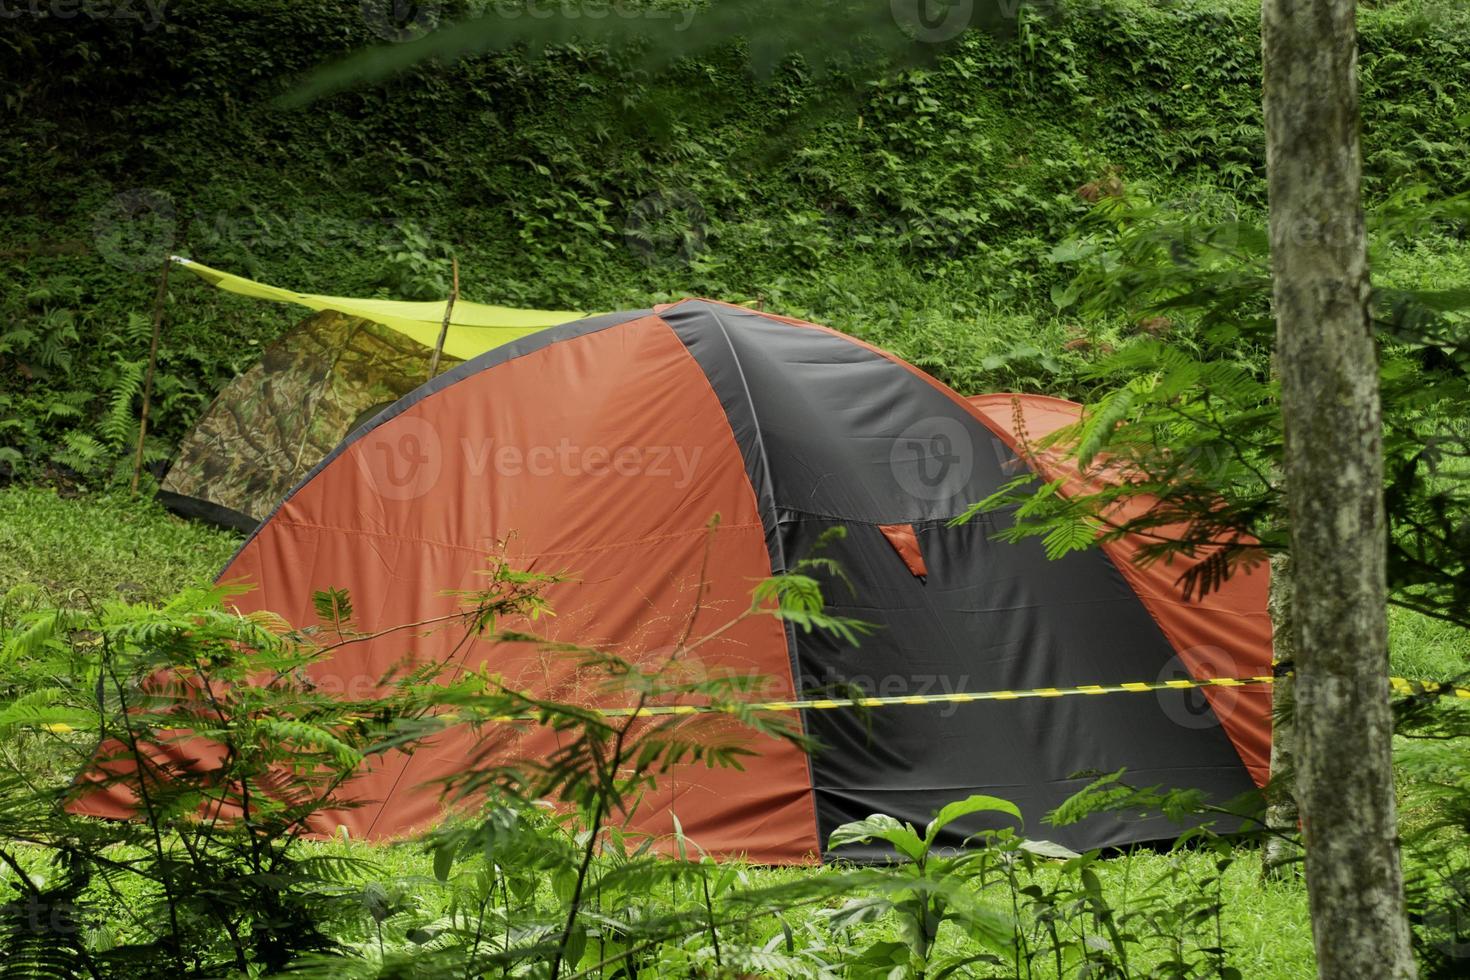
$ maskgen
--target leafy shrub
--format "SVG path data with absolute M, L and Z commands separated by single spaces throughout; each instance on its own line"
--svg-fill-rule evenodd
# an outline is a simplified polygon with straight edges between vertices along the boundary
M 322 61 L 383 40 L 383 25 L 356 3 L 231 0 L 170 4 L 157 30 L 116 19 L 23 17 L 10 21 L 0 162 L 18 176 L 6 196 L 4 273 L 15 285 L 0 302 L 0 471 L 32 478 L 62 467 L 96 484 L 114 475 L 123 433 L 114 409 L 137 409 L 128 376 L 147 351 L 130 325 L 149 313 L 154 271 L 168 249 L 286 285 L 330 293 L 443 297 L 448 254 L 460 258 L 466 297 L 519 305 L 608 310 L 696 292 L 805 315 L 905 351 L 967 390 L 1013 387 L 1071 395 L 1087 389 L 1076 370 L 1095 354 L 1063 350 L 1076 327 L 1098 349 L 1119 324 L 1058 317 L 1047 300 L 1067 276 L 1045 258 L 1099 192 L 1146 187 L 1155 197 L 1248 216 L 1263 205 L 1257 13 L 1250 3 L 1066 3 L 1022 12 L 1009 33 L 968 32 L 908 69 L 874 73 L 860 66 L 819 73 L 793 55 L 752 76 L 750 53 L 735 42 L 650 72 L 645 49 L 572 42 L 432 64 L 292 110 L 277 100 Z M 1462 55 L 1468 22 L 1458 7 L 1414 2 L 1362 11 L 1366 178 L 1375 201 L 1420 183 L 1442 196 L 1465 190 L 1470 171 L 1460 147 L 1467 95 Z M 162 344 L 149 458 L 160 461 L 221 385 L 288 324 L 293 314 L 176 281 Z M 436 4 L 443 23 L 465 18 L 485 4 Z M 1029 322 L 1037 339 L 1011 340 Z
M 348 700 L 310 682 L 308 668 L 360 639 L 347 594 L 329 590 L 314 597 L 320 625 L 298 631 L 271 614 L 243 616 L 225 609 L 226 592 L 191 590 L 157 606 L 115 600 L 27 612 L 7 628 L 0 660 L 10 667 L 0 703 L 0 739 L 46 739 L 50 751 L 71 756 L 84 775 L 69 781 L 38 772 L 33 757 L 5 754 L 0 773 L 0 860 L 13 871 L 13 898 L 0 909 L 2 975 L 152 976 L 165 967 L 181 975 L 277 972 L 313 953 L 339 958 L 348 950 L 331 936 L 342 918 L 365 910 L 377 925 L 377 958 L 388 956 L 382 926 L 399 906 L 388 886 L 348 887 L 367 870 L 362 862 L 301 851 L 301 836 L 322 831 L 327 814 L 352 804 L 341 789 L 368 760 L 414 745 L 452 725 L 544 724 L 572 736 L 555 757 L 471 767 L 450 789 L 457 797 L 497 800 L 471 836 L 519 827 L 536 800 L 559 799 L 583 827 L 568 839 L 559 873 L 573 875 L 564 925 L 526 937 L 520 920 L 502 932 L 502 948 L 517 935 L 515 954 L 479 947 L 480 921 L 467 956 L 490 965 L 526 960 L 576 963 L 585 939 L 583 889 L 613 811 L 630 812 L 635 796 L 676 763 L 731 765 L 748 752 L 738 731 L 706 724 L 714 715 L 669 715 L 647 724 L 641 709 L 660 699 L 696 696 L 723 705 L 744 730 L 801 741 L 786 720 L 744 708 L 736 696 L 757 682 L 750 678 L 708 678 L 675 662 L 702 639 L 693 635 L 649 668 L 600 651 L 560 648 L 607 696 L 633 699 L 624 714 L 547 700 L 508 688 L 487 672 L 446 683 L 434 666 L 390 673 L 375 697 Z M 547 611 L 539 592 L 550 579 L 496 562 L 485 589 L 466 595 L 462 612 L 415 628 L 462 631 L 468 640 L 528 639 L 501 624 L 533 623 Z M 764 582 L 741 617 L 776 615 L 850 636 L 860 626 L 823 615 L 815 581 L 795 572 Z M 137 820 L 100 823 L 69 811 L 109 786 L 133 801 Z M 477 861 L 486 847 L 465 848 L 466 833 L 443 831 L 431 841 L 442 877 L 458 858 Z M 417 957 L 462 960 L 469 934 L 454 933 Z M 103 913 L 123 889 L 142 895 L 115 924 Z M 62 873 L 50 880 L 32 870 L 40 859 L 55 861 Z

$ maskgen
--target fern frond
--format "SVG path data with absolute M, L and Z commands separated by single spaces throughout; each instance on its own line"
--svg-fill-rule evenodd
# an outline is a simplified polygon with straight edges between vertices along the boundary
M 107 395 L 107 408 L 97 428 L 108 445 L 115 450 L 129 446 L 135 440 L 137 421 L 134 416 L 134 400 L 140 392 L 143 367 L 143 362 L 131 362 L 118 358 L 115 363 L 115 371 Z

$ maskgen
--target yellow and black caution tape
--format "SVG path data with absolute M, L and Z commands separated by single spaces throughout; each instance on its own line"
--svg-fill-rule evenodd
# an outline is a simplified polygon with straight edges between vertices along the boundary
M 1273 675 L 1258 676 L 1168 680 L 993 691 L 847 698 L 813 698 L 732 704 L 676 705 L 646 705 L 640 708 L 630 707 L 590 708 L 605 717 L 692 715 L 707 713 L 732 713 L 736 711 L 788 711 L 935 705 L 1099 695 L 1222 687 L 1233 688 L 1274 683 Z M 1438 695 L 1470 700 L 1470 689 L 1440 682 L 1389 677 L 1392 692 L 1401 695 Z M 45 730 L 62 733 L 74 730 L 70 725 L 58 724 L 42 726 Z M 534 720 L 534 713 L 498 719 L 504 721 Z
M 1005 701 L 1034 698 L 1054 698 L 1078 695 L 1098 695 L 1223 687 L 1241 687 L 1274 683 L 1273 675 L 1197 679 L 1176 679 L 1146 682 L 975 692 L 952 692 L 920 695 L 847 698 L 818 698 L 725 705 L 652 705 L 641 708 L 604 708 L 599 713 L 609 717 L 627 717 L 636 710 L 639 715 L 683 715 L 737 710 L 773 711 L 824 710 L 857 707 L 882 707 L 900 705 L 958 704 L 988 701 Z M 1409 695 L 1434 694 L 1470 700 L 1470 689 L 1439 682 L 1389 677 L 1394 694 Z
M 1182 679 L 1146 682 L 975 692 L 950 692 L 934 694 L 847 698 L 817 698 L 724 705 L 651 705 L 640 708 L 606 708 L 597 710 L 607 717 L 627 717 L 636 711 L 640 715 L 682 715 L 736 710 L 771 711 L 824 710 L 856 707 L 912 706 L 1063 697 L 1077 695 L 1099 695 L 1213 687 L 1238 687 L 1271 683 L 1274 678 L 1268 675 L 1236 678 Z
M 1389 682 L 1394 693 L 1404 695 L 1421 695 L 1430 694 L 1470 700 L 1470 688 L 1456 686 L 1436 681 L 1416 680 L 1398 677 L 1390 677 Z

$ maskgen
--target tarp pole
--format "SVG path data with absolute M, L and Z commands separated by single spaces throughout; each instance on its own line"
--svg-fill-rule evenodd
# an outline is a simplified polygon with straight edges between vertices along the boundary
M 139 429 L 129 495 L 136 496 L 144 459 L 145 442 L 151 405 L 151 397 L 161 329 L 165 309 L 167 288 L 172 261 L 171 256 L 165 256 L 154 302 L 151 339 L 142 392 L 142 402 Z
M 453 310 L 459 291 L 458 268 L 457 257 L 452 257 L 452 288 L 447 303 L 441 327 L 430 362 L 429 375 L 430 380 L 437 376 L 442 351 L 445 344 Z

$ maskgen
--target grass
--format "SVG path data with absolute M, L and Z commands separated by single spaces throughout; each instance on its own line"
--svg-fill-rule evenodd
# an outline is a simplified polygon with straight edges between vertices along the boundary
M 209 582 L 239 546 L 240 536 L 176 517 L 145 496 L 132 500 L 124 493 L 87 493 L 65 497 L 53 489 L 41 487 L 11 487 L 0 489 L 0 596 L 19 591 L 39 590 L 60 599 L 122 595 L 156 601 L 186 586 Z
M 1316 974 L 1305 891 L 1297 880 L 1262 882 L 1253 851 L 1240 851 L 1220 880 L 1220 936 L 1230 953 L 1228 962 L 1252 980 L 1291 980 Z M 359 863 L 360 879 L 342 882 L 347 889 L 380 883 L 402 898 L 401 910 L 380 924 L 388 946 L 403 946 L 410 931 L 467 911 L 454 883 L 436 880 L 431 858 L 415 843 L 380 844 L 333 840 L 303 842 L 304 856 L 345 857 Z M 1167 903 L 1199 905 L 1202 883 L 1216 874 L 1215 854 L 1187 849 L 1171 852 L 1140 848 L 1094 865 L 1106 895 L 1122 911 L 1132 897 L 1151 889 Z M 791 929 L 798 947 L 817 943 L 829 950 L 902 939 L 898 921 L 890 914 L 842 933 L 835 932 L 819 913 L 842 905 L 848 896 L 840 895 L 815 904 L 756 919 L 750 926 L 754 946 L 781 939 L 783 927 Z M 142 940 L 144 934 L 133 935 L 127 906 L 155 900 L 138 879 L 123 879 L 109 898 L 116 910 L 105 927 L 114 943 Z M 837 874 L 844 870 L 839 864 L 815 868 L 770 868 L 742 865 L 736 870 L 742 889 L 772 888 L 802 876 Z M 376 950 L 379 926 L 364 908 L 335 919 L 334 938 L 369 955 Z M 941 929 L 935 958 L 980 951 L 981 947 L 954 927 Z M 27 872 L 43 878 L 50 873 L 39 850 L 22 851 Z M 1157 927 L 1124 919 L 1123 927 L 1144 936 L 1157 936 Z M 1055 866 L 1046 866 L 1032 880 L 1045 887 L 1060 875 Z M 559 907 L 549 885 L 544 885 L 538 898 L 544 909 Z M 475 873 L 477 862 L 455 868 L 455 877 Z M 1003 889 L 985 896 L 994 903 L 1009 901 Z M 10 871 L 0 868 L 0 896 L 5 892 Z M 1042 978 L 1055 976 L 1041 961 L 1035 976 Z M 660 898 L 676 905 L 682 896 L 661 893 Z M 101 899 L 103 885 L 95 886 Z
M 1390 660 L 1393 670 L 1397 675 L 1413 679 L 1440 680 L 1454 680 L 1470 669 L 1470 632 L 1455 625 L 1398 607 L 1389 607 Z

